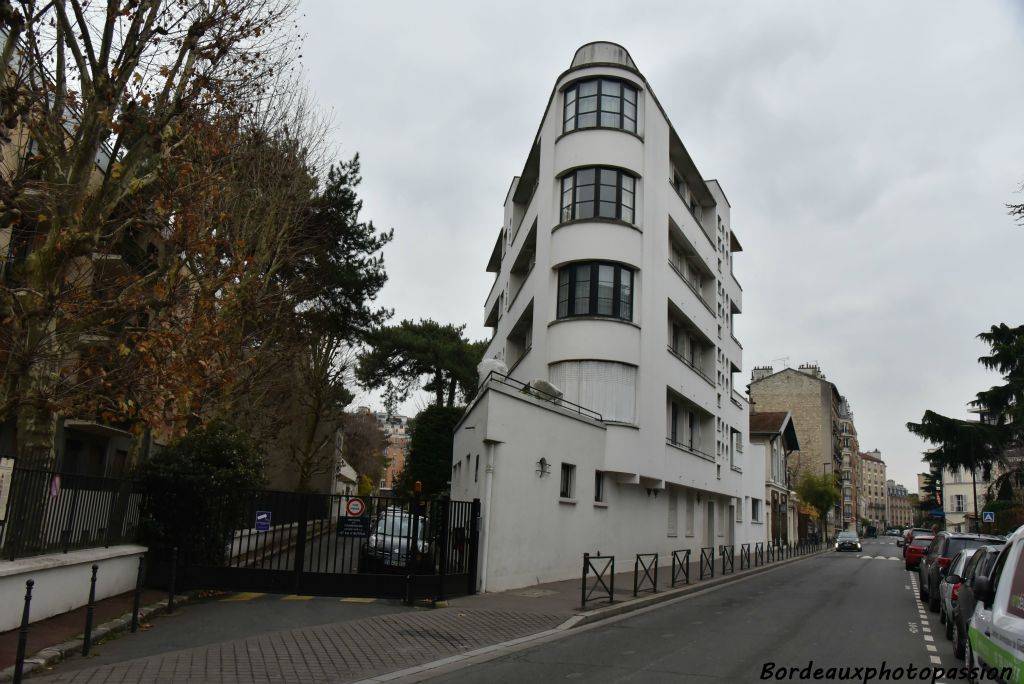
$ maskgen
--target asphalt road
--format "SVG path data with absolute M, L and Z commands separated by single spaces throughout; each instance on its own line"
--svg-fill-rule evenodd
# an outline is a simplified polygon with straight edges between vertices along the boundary
M 891 668 L 891 681 L 908 680 L 907 669 L 897 678 L 895 668 L 958 668 L 935 614 L 922 615 L 899 549 L 892 538 L 865 541 L 863 553 L 828 553 L 705 592 L 698 593 L 652 611 L 580 631 L 535 647 L 437 677 L 431 682 L 548 682 L 577 679 L 588 682 L 667 682 L 836 681 L 844 677 L 841 669 L 829 673 L 829 668 L 850 668 L 847 681 L 864 681 L 869 671 L 854 668 Z M 934 681 L 954 681 L 944 676 Z M 816 667 L 823 671 L 815 678 Z

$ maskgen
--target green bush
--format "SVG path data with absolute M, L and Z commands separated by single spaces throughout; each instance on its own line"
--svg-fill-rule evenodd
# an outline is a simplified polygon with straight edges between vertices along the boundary
M 247 435 L 223 423 L 213 423 L 206 428 L 192 432 L 139 467 L 139 479 L 145 495 L 141 510 L 140 528 L 144 542 L 153 547 L 179 547 L 180 553 L 191 563 L 219 565 L 224 561 L 225 549 L 233 531 L 246 517 L 258 491 L 265 487 L 263 456 Z

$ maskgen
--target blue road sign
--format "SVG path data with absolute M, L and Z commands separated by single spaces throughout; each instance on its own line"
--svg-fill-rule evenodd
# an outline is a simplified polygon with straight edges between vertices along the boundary
M 256 511 L 256 516 L 255 527 L 257 531 L 269 531 L 271 523 L 271 511 Z
M 995 513 L 991 511 L 983 511 L 982 515 L 984 523 L 995 523 Z

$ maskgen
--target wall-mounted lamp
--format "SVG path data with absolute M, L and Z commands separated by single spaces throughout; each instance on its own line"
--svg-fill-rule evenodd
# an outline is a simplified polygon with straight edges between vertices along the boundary
M 546 459 L 543 457 L 537 461 L 537 467 L 535 471 L 538 477 L 542 478 L 546 475 L 550 474 L 550 465 Z
M 647 495 L 650 496 L 653 494 L 655 498 L 657 497 L 658 493 L 659 490 L 651 488 L 647 488 L 646 491 L 647 491 Z

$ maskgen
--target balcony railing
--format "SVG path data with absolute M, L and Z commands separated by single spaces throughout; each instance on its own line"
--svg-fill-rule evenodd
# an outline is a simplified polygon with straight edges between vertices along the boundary
M 602 414 L 539 389 L 492 370 L 487 377 L 487 382 L 493 382 L 516 389 L 522 393 L 531 395 L 560 407 L 598 421 L 603 421 Z
M 669 345 L 667 349 L 670 353 L 702 378 L 710 385 L 714 388 L 714 381 L 708 375 Z
M 707 308 L 710 313 L 714 314 L 714 309 L 701 292 L 690 279 L 686 278 L 676 264 L 669 258 L 668 264 L 679 277 L 691 290 L 702 304 Z
M 670 436 L 666 436 L 666 443 L 672 446 L 710 461 L 716 460 L 713 456 L 694 447 L 688 444 L 676 441 Z

